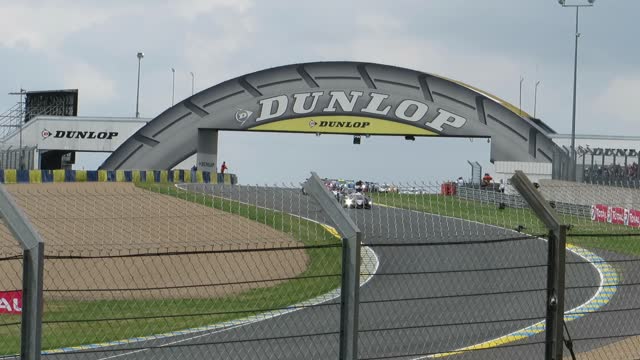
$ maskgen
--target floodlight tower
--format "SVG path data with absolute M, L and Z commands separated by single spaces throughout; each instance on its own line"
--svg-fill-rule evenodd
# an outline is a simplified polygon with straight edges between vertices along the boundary
M 139 52 L 137 53 L 138 63 L 137 84 L 136 106 L 136 113 L 135 117 L 139 119 L 139 99 L 140 79 L 140 75 L 141 61 L 144 56 L 144 52 Z
M 577 75 L 578 42 L 580 36 L 579 29 L 579 9 L 582 7 L 590 7 L 594 6 L 595 0 L 587 0 L 587 4 L 566 4 L 566 0 L 558 0 L 559 4 L 564 7 L 575 7 L 576 11 L 576 19 L 575 42 L 574 65 L 573 101 L 572 110 L 572 125 L 570 154 L 571 160 L 569 170 L 569 174 L 570 180 L 576 181 L 576 163 L 575 140 L 575 130 L 576 108 Z
M 175 86 L 175 68 L 172 67 L 171 69 L 172 73 L 172 90 L 171 103 L 172 107 L 174 104 Z
M 195 77 L 194 72 L 190 72 L 191 78 L 191 91 L 192 89 L 191 95 L 195 94 L 194 93 L 194 91 Z

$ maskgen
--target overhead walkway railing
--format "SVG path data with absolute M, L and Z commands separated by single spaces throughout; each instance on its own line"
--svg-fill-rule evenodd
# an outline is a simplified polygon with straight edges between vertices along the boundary
M 18 103 L 0 115 L 0 142 L 5 140 L 17 132 L 22 125 L 24 120 L 24 112 L 23 108 L 22 103 L 18 102 Z

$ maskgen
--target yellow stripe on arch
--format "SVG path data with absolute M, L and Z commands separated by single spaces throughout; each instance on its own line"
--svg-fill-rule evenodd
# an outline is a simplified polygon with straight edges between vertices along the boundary
M 408 124 L 387 120 L 375 118 L 358 116 L 347 116 L 338 115 L 334 116 L 324 116 L 306 117 L 282 120 L 272 122 L 255 126 L 247 130 L 256 131 L 291 132 L 306 133 L 321 133 L 344 134 L 379 135 L 402 135 L 435 136 L 439 134 L 420 127 Z

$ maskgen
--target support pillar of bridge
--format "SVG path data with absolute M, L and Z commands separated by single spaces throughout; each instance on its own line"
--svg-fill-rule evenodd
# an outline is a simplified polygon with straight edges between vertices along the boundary
M 197 159 L 196 163 L 199 170 L 215 173 L 218 165 L 217 159 L 218 147 L 218 130 L 212 129 L 198 129 L 197 152 Z

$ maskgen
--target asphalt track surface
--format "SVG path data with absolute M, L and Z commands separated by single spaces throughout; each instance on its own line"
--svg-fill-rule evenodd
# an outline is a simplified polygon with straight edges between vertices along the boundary
M 375 206 L 372 210 L 355 209 L 347 211 L 365 234 L 365 243 L 375 251 L 380 262 L 377 274 L 360 289 L 359 359 L 375 359 L 379 358 L 410 359 L 423 358 L 422 354 L 450 351 L 503 336 L 544 319 L 545 305 L 546 268 L 539 266 L 546 263 L 546 242 L 539 239 L 526 239 L 483 244 L 469 244 L 470 241 L 520 238 L 524 235 L 512 231 L 468 221 L 392 208 Z M 335 299 L 326 303 L 255 323 L 213 331 L 140 342 L 124 346 L 110 347 L 91 353 L 46 355 L 46 359 L 327 359 L 338 359 L 340 300 Z M 331 224 L 311 198 L 293 190 L 198 185 L 185 185 L 190 190 L 229 198 L 310 218 L 324 223 Z M 573 253 L 567 255 L 567 287 L 578 287 L 567 292 L 566 309 L 574 308 L 592 297 L 599 283 L 599 276 L 595 268 Z M 504 348 L 470 352 L 454 357 L 468 359 L 539 359 L 544 357 L 544 333 L 510 344 Z M 580 329 L 616 327 L 615 323 L 590 315 L 570 323 Z M 521 269 L 469 272 L 450 272 L 460 270 L 530 266 Z M 425 272 L 439 271 L 435 274 L 389 274 Z M 597 344 L 582 343 L 583 349 Z M 480 296 L 464 294 L 500 293 Z M 629 326 L 638 326 L 636 319 Z M 450 242 L 458 243 L 454 245 L 441 245 Z

